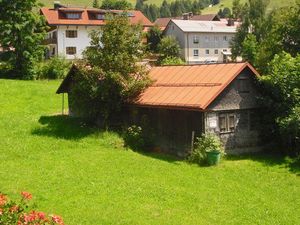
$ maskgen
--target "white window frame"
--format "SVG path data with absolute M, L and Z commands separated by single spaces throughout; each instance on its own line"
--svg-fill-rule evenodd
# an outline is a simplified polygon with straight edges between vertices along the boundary
M 195 35 L 193 37 L 193 43 L 195 44 L 199 44 L 199 36 Z
M 194 57 L 199 57 L 199 49 L 195 49 L 193 50 L 193 55 Z M 197 52 L 197 53 L 196 52 Z M 196 54 L 195 54 L 196 53 Z
M 218 116 L 219 123 L 218 124 L 219 128 L 219 132 L 222 134 L 223 133 L 231 133 L 235 132 L 236 128 L 236 114 L 231 112 L 223 112 L 225 113 L 220 113 Z M 219 118 L 225 118 L 225 127 L 223 130 L 221 127 L 221 119 Z M 233 116 L 233 126 L 230 125 L 230 118 L 232 118 Z
M 66 49 L 66 55 L 76 55 L 77 54 L 77 50 L 76 46 L 67 46 Z M 70 48 L 75 49 L 75 53 L 68 53 L 68 50 L 72 49 Z
M 78 31 L 76 30 L 66 30 L 66 38 L 77 38 L 78 36 Z
M 210 55 L 210 50 L 208 49 L 206 49 L 205 52 L 206 55 Z

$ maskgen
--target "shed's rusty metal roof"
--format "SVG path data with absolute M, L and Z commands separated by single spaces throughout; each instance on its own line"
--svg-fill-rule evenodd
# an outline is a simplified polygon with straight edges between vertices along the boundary
M 150 76 L 155 82 L 143 92 L 137 99 L 134 104 L 141 106 L 151 107 L 174 108 L 180 108 L 196 110 L 205 110 L 219 95 L 243 70 L 248 68 L 252 71 L 254 75 L 258 75 L 258 73 L 249 63 L 230 63 L 226 64 L 194 65 L 154 67 L 150 70 Z

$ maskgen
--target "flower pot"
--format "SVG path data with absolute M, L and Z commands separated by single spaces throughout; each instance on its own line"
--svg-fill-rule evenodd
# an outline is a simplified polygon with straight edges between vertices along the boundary
M 218 165 L 220 161 L 221 155 L 221 153 L 217 151 L 210 151 L 205 153 L 207 153 L 207 160 L 210 166 L 211 165 Z

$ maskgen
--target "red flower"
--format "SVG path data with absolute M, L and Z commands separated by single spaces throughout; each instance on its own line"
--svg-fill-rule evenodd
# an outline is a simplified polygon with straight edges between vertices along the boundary
M 6 205 L 4 204 L 7 202 L 7 198 L 4 194 L 0 194 L 0 206 Z
M 64 223 L 61 217 L 56 215 L 53 215 L 52 217 L 52 221 L 55 223 L 60 225 L 64 225 Z
M 13 206 L 9 209 L 11 213 L 12 212 L 13 213 L 18 211 L 19 210 L 19 206 L 15 205 Z
M 31 194 L 28 192 L 23 191 L 22 193 L 21 191 L 21 197 L 22 195 L 23 199 L 29 200 L 32 199 L 32 194 Z

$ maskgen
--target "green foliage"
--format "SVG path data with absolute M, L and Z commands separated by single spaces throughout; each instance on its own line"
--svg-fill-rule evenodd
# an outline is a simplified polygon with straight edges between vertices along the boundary
M 299 118 L 300 96 L 300 55 L 294 58 L 290 54 L 284 53 L 275 56 L 273 61 L 270 64 L 270 74 L 261 78 L 262 81 L 265 87 L 266 96 L 265 104 L 270 108 L 273 113 L 271 115 L 277 123 L 284 143 L 286 146 L 291 148 L 295 151 L 299 152 L 299 140 L 300 128 L 299 124 L 300 122 Z
M 145 144 L 143 136 L 143 132 L 142 127 L 134 125 L 128 127 L 124 135 L 125 148 L 127 146 L 133 149 L 134 150 L 141 150 L 143 149 Z
M 94 8 L 99 8 L 100 6 L 99 1 L 97 0 L 93 0 L 93 4 L 92 4 Z
M 169 3 L 165 0 L 161 3 L 160 8 L 159 6 L 158 8 L 156 4 L 144 4 L 145 0 L 137 0 L 135 8 L 138 10 L 141 10 L 144 14 L 149 19 L 153 22 L 158 18 L 183 16 L 182 15 L 183 13 L 192 12 L 196 15 L 200 14 L 202 9 L 204 9 L 204 7 L 208 7 L 211 3 L 211 0 L 196 0 L 192 1 L 188 0 L 176 0 Z
M 125 10 L 132 9 L 133 7 L 131 3 L 125 0 L 103 0 L 100 8 L 103 9 L 107 9 L 107 10 L 111 9 L 118 10 Z
M 169 56 L 165 58 L 160 61 L 160 65 L 184 65 L 185 63 L 182 59 L 178 57 Z
M 159 60 L 160 63 L 163 59 L 170 57 L 180 57 L 180 47 L 178 41 L 174 38 L 176 37 L 170 36 L 164 36 L 166 37 L 162 38 L 158 46 L 158 51 L 160 55 Z
M 158 45 L 160 42 L 162 38 L 162 33 L 161 29 L 157 26 L 154 26 L 150 28 L 150 29 L 147 33 L 147 42 L 149 45 L 149 47 L 150 51 L 157 52 L 158 50 Z
M 244 40 L 242 44 L 243 51 L 241 56 L 242 56 L 244 60 L 249 62 L 255 66 L 256 66 L 256 62 L 257 52 L 258 44 L 255 35 L 251 34 L 248 34 Z
M 198 163 L 200 165 L 206 164 L 207 162 L 207 152 L 218 152 L 222 154 L 223 155 L 225 154 L 224 149 L 219 137 L 212 133 L 206 133 L 199 137 L 197 138 L 195 143 L 195 147 L 188 158 L 190 162 Z
M 140 61 L 143 54 L 141 27 L 137 25 L 130 25 L 127 15 L 118 15 L 108 19 L 106 24 L 100 32 L 95 31 L 91 33 L 91 45 L 84 53 L 85 58 L 90 66 L 78 66 L 75 85 L 72 92 L 73 100 L 79 102 L 75 104 L 78 110 L 83 112 L 88 111 L 86 116 L 93 117 L 103 116 L 102 117 L 106 126 L 112 117 L 120 112 L 123 103 L 133 100 L 141 91 L 149 85 L 150 81 L 148 76 L 148 72 L 144 66 L 138 63 Z
M 37 13 L 35 9 L 40 6 L 39 5 L 36 0 L 18 0 L 14 1 L 6 0 L 0 0 L 0 45 L 5 48 L 13 48 L 12 53 L 13 56 L 11 62 L 13 66 L 14 74 L 20 78 L 27 79 L 32 79 L 34 76 L 34 63 L 41 59 L 45 50 L 41 45 L 45 35 L 46 26 L 43 17 Z
M 58 57 L 54 57 L 47 60 L 41 62 L 36 65 L 35 78 L 38 79 L 61 79 L 65 78 L 69 71 L 72 63 L 64 58 Z

